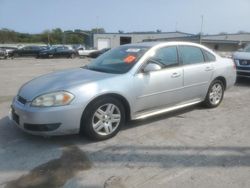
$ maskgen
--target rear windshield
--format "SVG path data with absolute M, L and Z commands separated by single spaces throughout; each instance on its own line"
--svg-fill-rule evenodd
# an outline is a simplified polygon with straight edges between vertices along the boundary
M 105 53 L 100 56 L 96 59 L 92 61 L 89 65 L 85 66 L 84 68 L 96 71 L 110 73 L 116 74 L 120 74 L 128 72 L 138 61 L 145 53 L 149 48 L 148 47 L 138 46 L 121 46 L 117 48 L 116 48 Z

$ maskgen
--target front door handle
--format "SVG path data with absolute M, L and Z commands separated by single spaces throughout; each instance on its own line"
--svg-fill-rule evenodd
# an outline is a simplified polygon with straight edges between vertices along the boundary
M 172 73 L 171 77 L 174 78 L 180 77 L 182 75 L 180 73 L 174 72 L 176 73 Z

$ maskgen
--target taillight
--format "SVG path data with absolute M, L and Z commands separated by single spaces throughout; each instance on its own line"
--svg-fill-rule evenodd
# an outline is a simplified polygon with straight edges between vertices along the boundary
M 238 63 L 239 60 L 233 59 L 233 64 L 235 70 Z

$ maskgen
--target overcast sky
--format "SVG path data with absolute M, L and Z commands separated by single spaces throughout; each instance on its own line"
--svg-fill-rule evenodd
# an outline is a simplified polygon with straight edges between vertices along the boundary
M 196 33 L 200 32 L 201 24 L 201 14 L 204 18 L 203 33 L 213 34 L 221 32 L 235 33 L 239 31 L 246 31 L 250 32 L 250 0 L 0 0 L 0 28 L 7 28 L 22 32 L 38 33 L 48 29 L 59 27 L 65 30 L 81 29 L 86 30 L 98 27 L 102 27 L 108 32 L 116 32 L 121 29 L 126 32 L 139 31 L 154 31 L 158 29 L 168 32 L 177 30 L 190 33 Z

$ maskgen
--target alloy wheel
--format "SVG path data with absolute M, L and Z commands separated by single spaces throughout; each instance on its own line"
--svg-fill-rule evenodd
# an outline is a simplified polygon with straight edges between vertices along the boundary
M 221 84 L 219 83 L 215 83 L 212 87 L 209 94 L 209 99 L 211 103 L 211 104 L 215 105 L 219 104 L 222 98 L 223 94 L 223 88 Z
M 112 134 L 117 128 L 118 127 L 121 120 L 121 113 L 119 109 L 116 105 L 109 103 L 110 104 L 105 104 L 98 108 L 95 112 L 92 119 L 92 125 L 95 132 L 100 135 L 105 136 Z

